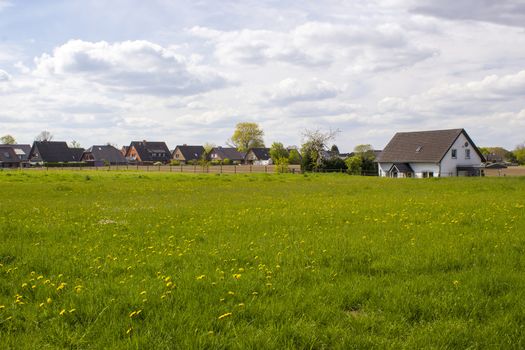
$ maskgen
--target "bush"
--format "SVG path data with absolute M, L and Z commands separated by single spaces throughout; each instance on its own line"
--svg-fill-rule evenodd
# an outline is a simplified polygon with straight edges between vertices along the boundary
M 171 160 L 170 163 L 170 165 L 174 166 L 178 166 L 182 164 L 181 163 L 179 160 Z
M 282 157 L 275 160 L 274 165 L 275 163 L 275 172 L 280 174 L 281 173 L 288 173 L 289 171 L 289 159 L 287 158 Z
M 333 157 L 328 159 L 324 159 L 321 164 L 320 169 L 321 169 L 332 172 L 340 172 L 348 170 L 345 161 L 338 157 Z
M 225 165 L 231 165 L 232 163 L 232 161 L 230 159 L 226 158 L 224 160 L 223 158 L 222 164 Z
M 213 160 L 209 163 L 213 166 L 216 166 L 221 165 L 221 161 L 217 160 Z
M 43 165 L 46 167 L 52 168 L 67 167 L 83 167 L 90 166 L 85 162 L 45 162 Z

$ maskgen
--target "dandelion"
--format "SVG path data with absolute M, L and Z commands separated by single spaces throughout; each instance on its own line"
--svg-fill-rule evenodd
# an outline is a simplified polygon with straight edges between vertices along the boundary
M 236 294 L 232 291 L 228 291 L 228 295 L 232 295 L 232 296 Z
M 138 294 L 142 295 L 145 295 L 146 293 L 146 291 L 143 291 Z
M 46 301 L 48 303 L 46 304 L 51 304 L 52 302 L 52 300 L 49 296 Z
M 233 276 L 232 274 L 233 278 L 237 279 L 238 281 L 241 277 L 241 274 L 233 274 Z
M 232 316 L 232 313 L 230 312 L 228 312 L 224 314 L 219 316 L 218 319 L 219 320 L 221 320 L 228 317 Z
M 83 285 L 76 285 L 74 289 L 77 294 L 81 292 L 83 287 L 81 286 Z
M 129 330 L 126 331 L 126 334 L 130 335 L 132 332 L 133 328 L 131 327 L 127 329 Z
M 456 280 L 454 280 L 453 283 L 454 287 L 458 287 L 460 283 L 460 281 Z
M 4 309 L 5 307 L 5 305 L 0 305 L 0 310 Z
M 136 310 L 138 311 L 133 311 L 129 314 L 129 318 L 134 318 L 141 314 L 142 310 Z
M 72 309 L 71 310 L 70 308 L 69 313 L 72 313 L 76 311 L 76 309 L 74 308 Z
M 56 289 L 57 292 L 59 292 L 63 290 L 65 288 L 66 284 L 67 283 L 61 282 L 59 286 Z
M 65 314 L 66 310 L 64 309 L 62 309 L 59 313 L 60 316 L 63 316 Z
M 199 275 L 201 276 L 197 276 L 196 279 L 197 280 L 201 280 L 205 278 L 207 276 L 203 275 Z

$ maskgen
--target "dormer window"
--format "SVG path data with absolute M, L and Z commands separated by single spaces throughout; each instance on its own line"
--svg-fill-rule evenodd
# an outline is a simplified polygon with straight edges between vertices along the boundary
M 418 146 L 416 149 L 416 153 L 418 153 L 422 150 L 423 146 Z

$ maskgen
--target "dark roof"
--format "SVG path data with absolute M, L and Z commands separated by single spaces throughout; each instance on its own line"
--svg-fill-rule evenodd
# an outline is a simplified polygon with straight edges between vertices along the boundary
M 126 163 L 126 160 L 123 154 L 119 150 L 114 147 L 110 145 L 95 145 L 91 147 L 84 151 L 83 158 L 88 154 L 92 155 L 94 161 L 106 161 L 113 164 Z
M 483 160 L 483 156 L 467 134 L 464 129 L 451 129 L 447 130 L 420 131 L 416 132 L 402 132 L 396 133 L 392 139 L 385 148 L 379 155 L 377 161 L 380 162 L 396 162 L 400 163 L 415 162 L 420 162 L 439 163 L 459 136 L 463 133 L 473 148 Z
M 163 162 L 171 160 L 171 153 L 168 148 L 165 142 L 136 141 L 132 141 L 129 147 L 134 147 L 143 162 L 154 162 L 159 161 Z
M 72 153 L 74 158 L 76 161 L 80 161 L 85 150 L 84 148 L 70 148 L 70 152 Z
M 245 154 L 245 153 L 237 151 L 237 149 L 232 147 L 214 147 L 211 153 L 213 153 L 217 154 L 218 158 L 223 159 L 229 159 L 233 161 L 240 161 L 244 160 Z
M 66 142 L 54 141 L 34 141 L 30 154 L 30 156 L 32 161 L 55 162 L 76 162 L 80 161 L 84 149 L 78 148 L 69 148 Z
M 258 160 L 268 160 L 271 158 L 270 153 L 270 148 L 252 148 L 246 153 L 248 153 L 251 151 Z
M 30 152 L 31 150 L 31 145 L 27 144 L 2 144 L 0 147 L 8 147 L 12 148 L 15 152 L 16 155 L 22 160 L 27 160 Z
M 391 170 L 395 167 L 398 171 L 402 173 L 411 173 L 415 172 L 413 170 L 408 163 L 394 163 L 389 171 L 393 171 Z
M 6 146 L 0 146 L 0 163 L 20 163 L 20 160 L 13 148 Z
M 178 149 L 182 154 L 185 160 L 187 161 L 192 160 L 196 160 L 200 159 L 205 151 L 204 147 L 203 146 L 193 145 L 177 145 L 174 152 Z

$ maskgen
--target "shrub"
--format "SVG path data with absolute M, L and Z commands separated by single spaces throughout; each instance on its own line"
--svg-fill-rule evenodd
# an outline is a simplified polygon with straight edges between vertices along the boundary
M 176 159 L 170 161 L 170 165 L 174 166 L 178 166 L 182 164 L 181 163 L 179 160 L 174 160 Z
M 230 159 L 226 158 L 224 160 L 223 158 L 222 164 L 225 165 L 231 165 L 232 163 L 232 161 Z

